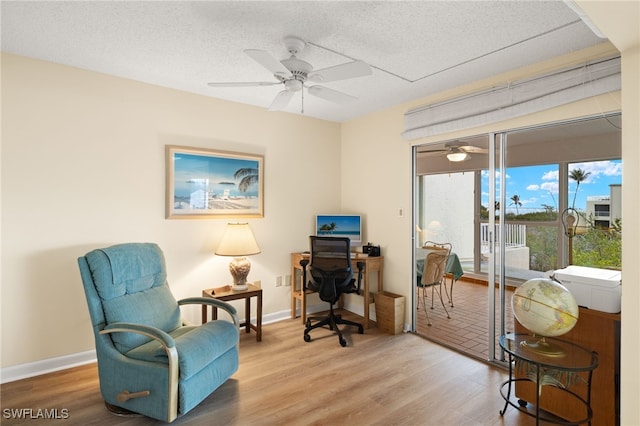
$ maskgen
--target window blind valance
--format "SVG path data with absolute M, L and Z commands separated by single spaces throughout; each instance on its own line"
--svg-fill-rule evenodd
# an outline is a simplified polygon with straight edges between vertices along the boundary
M 412 109 L 405 113 L 403 139 L 410 140 L 493 123 L 522 116 L 607 93 L 620 90 L 621 86 L 621 57 L 617 57 L 536 77 L 517 81 L 487 90 L 442 102 Z

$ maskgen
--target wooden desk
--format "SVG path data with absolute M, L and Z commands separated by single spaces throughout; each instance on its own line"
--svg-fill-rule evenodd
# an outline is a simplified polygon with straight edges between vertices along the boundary
M 362 289 L 364 300 L 364 317 L 363 328 L 370 328 L 370 322 L 369 318 L 370 312 L 370 303 L 374 301 L 370 290 L 370 279 L 371 273 L 377 272 L 378 292 L 383 291 L 383 275 L 384 257 L 357 257 L 351 259 L 352 267 L 354 271 L 354 276 L 357 280 L 357 262 L 361 262 L 365 263 L 365 268 L 363 274 Z M 307 294 L 314 293 L 308 290 L 304 295 L 302 289 L 302 267 L 299 261 L 310 255 L 301 253 L 291 253 L 291 318 L 296 319 L 297 301 L 300 301 L 300 307 L 302 323 L 306 323 L 306 302 Z
M 256 340 L 260 343 L 262 336 L 262 289 L 252 284 L 248 284 L 248 289 L 241 291 L 232 291 L 230 286 L 212 289 L 207 289 L 202 291 L 202 296 L 213 298 L 224 301 L 229 301 L 234 300 L 245 299 L 245 322 L 240 324 L 240 327 L 245 327 L 248 334 L 252 328 L 256 333 Z M 256 325 L 252 324 L 250 320 L 251 312 L 251 297 L 257 297 L 257 306 Z M 202 305 L 202 323 L 207 322 L 207 305 Z M 217 308 L 212 305 L 212 320 L 217 319 Z
M 613 314 L 580 307 L 578 322 L 570 332 L 559 338 L 590 348 L 598 353 L 599 365 L 593 374 L 593 380 L 591 394 L 591 406 L 593 410 L 592 425 L 613 426 L 620 424 L 620 332 L 621 314 Z M 546 386 L 543 390 L 544 401 L 540 407 L 563 418 L 575 418 L 575 413 L 579 410 L 579 406 L 556 388 Z M 529 389 L 517 382 L 516 387 L 516 396 L 525 401 L 534 401 L 536 396 L 535 390 Z M 519 333 L 528 332 L 516 319 L 515 324 L 515 331 Z

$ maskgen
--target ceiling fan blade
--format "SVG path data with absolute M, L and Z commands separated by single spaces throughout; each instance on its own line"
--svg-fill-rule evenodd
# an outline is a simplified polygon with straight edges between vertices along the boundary
M 286 90 L 285 90 L 278 93 L 268 109 L 270 111 L 278 111 L 282 110 L 286 107 L 293 96 L 295 92 Z
M 308 93 L 312 95 L 332 102 L 341 104 L 346 103 L 357 100 L 357 98 L 353 96 L 331 89 L 319 85 L 315 85 L 308 88 Z
M 478 147 L 474 146 L 464 145 L 466 146 L 460 146 L 459 148 L 468 153 L 488 153 L 488 149 Z
M 262 50 L 254 49 L 247 49 L 243 51 L 253 59 L 272 73 L 284 77 L 289 77 L 293 74 L 279 61 L 273 57 L 270 53 Z
M 449 151 L 445 149 L 441 150 L 437 150 L 427 151 L 418 152 L 417 155 L 418 158 L 429 157 L 440 156 L 444 155 Z
M 248 87 L 265 86 L 269 86 L 283 84 L 280 82 L 210 82 L 207 86 L 216 87 Z
M 311 81 L 321 83 L 348 79 L 365 76 L 372 74 L 372 68 L 366 63 L 359 60 L 314 71 L 308 75 L 308 79 Z

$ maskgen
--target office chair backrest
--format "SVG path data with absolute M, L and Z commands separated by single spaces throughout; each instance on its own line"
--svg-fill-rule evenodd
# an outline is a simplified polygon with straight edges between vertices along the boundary
M 332 237 L 323 237 L 311 236 L 311 261 L 309 267 L 311 281 L 317 286 L 320 296 L 323 301 L 328 301 L 333 303 L 339 295 L 339 289 L 350 285 L 353 277 L 350 255 L 350 242 L 349 238 Z

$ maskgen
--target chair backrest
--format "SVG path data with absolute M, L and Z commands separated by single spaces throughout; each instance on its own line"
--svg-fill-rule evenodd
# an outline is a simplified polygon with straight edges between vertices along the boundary
M 91 251 L 78 260 L 94 332 L 98 332 L 107 325 L 117 322 L 126 322 L 152 326 L 167 332 L 173 331 L 181 325 L 181 319 L 179 307 L 168 286 L 165 262 L 162 252 L 155 243 L 127 243 Z M 147 336 L 130 333 L 113 333 L 112 338 L 117 349 L 123 353 L 150 340 Z
M 452 244 L 450 243 L 441 243 L 430 241 L 426 241 L 423 246 L 422 248 L 429 251 L 443 250 L 447 252 L 448 256 L 451 252 L 452 248 Z
M 341 292 L 340 290 L 347 287 L 352 283 L 353 275 L 350 254 L 350 242 L 349 238 L 334 237 L 326 237 L 310 236 L 311 254 L 311 258 L 309 266 L 310 278 L 311 282 L 315 285 L 315 290 L 318 291 L 321 299 L 333 303 L 338 298 Z
M 423 247 L 427 252 L 421 281 L 422 285 L 437 285 L 441 283 L 446 272 L 446 267 L 447 261 L 451 252 L 451 243 L 436 243 L 428 240 Z

